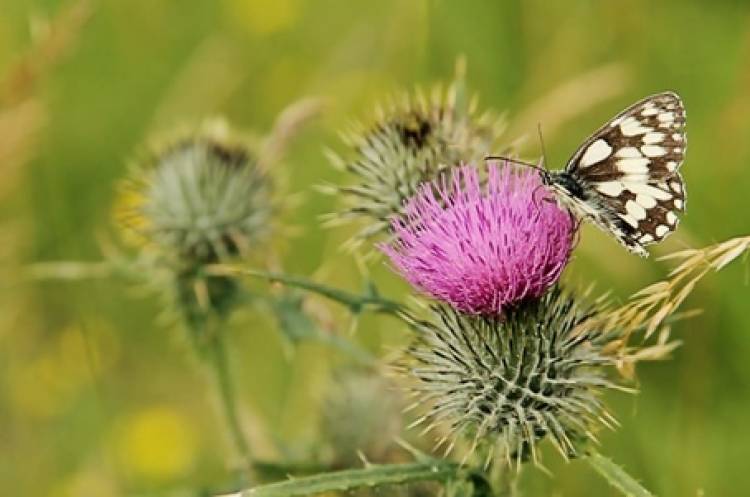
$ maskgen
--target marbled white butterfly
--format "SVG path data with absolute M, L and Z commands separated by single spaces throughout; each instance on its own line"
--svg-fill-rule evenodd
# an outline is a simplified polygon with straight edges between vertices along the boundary
M 686 144 L 684 107 L 679 96 L 671 92 L 664 92 L 644 99 L 632 105 L 614 117 L 589 137 L 578 149 L 562 171 L 548 171 L 540 168 L 543 183 L 555 193 L 558 202 L 579 216 L 590 220 L 602 229 L 612 234 L 629 250 L 644 257 L 649 256 L 644 246 L 659 242 L 674 231 L 678 223 L 678 215 L 685 210 L 685 190 L 682 178 L 678 171 L 684 159 Z

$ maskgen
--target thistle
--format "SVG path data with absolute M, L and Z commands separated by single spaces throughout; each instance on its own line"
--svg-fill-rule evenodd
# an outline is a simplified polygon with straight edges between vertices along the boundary
M 343 196 L 346 205 L 342 211 L 329 216 L 329 223 L 336 224 L 357 220 L 362 226 L 352 241 L 355 245 L 363 240 L 389 231 L 391 217 L 402 215 L 404 202 L 415 194 L 420 184 L 435 178 L 461 161 L 479 161 L 492 150 L 493 145 L 504 130 L 503 120 L 488 112 L 478 115 L 476 101 L 467 104 L 462 79 L 460 75 L 447 91 L 436 89 L 429 98 L 420 93 L 392 102 L 376 113 L 376 118 L 370 126 L 345 135 L 344 140 L 351 152 L 347 158 L 330 152 L 329 157 L 335 166 L 350 173 L 355 178 L 352 183 L 330 189 L 331 193 Z
M 163 258 L 186 265 L 211 263 L 242 254 L 268 236 L 272 211 L 271 188 L 269 180 L 256 165 L 255 158 L 247 143 L 231 134 L 225 122 L 216 121 L 207 123 L 195 130 L 181 133 L 151 148 L 136 165 L 132 177 L 123 184 L 117 212 L 117 218 L 127 240 L 134 241 L 142 246 L 158 251 Z
M 426 423 L 426 431 L 441 427 L 446 434 L 439 440 L 438 445 L 446 444 L 446 452 L 450 452 L 459 440 L 470 440 L 468 455 L 480 447 L 486 452 L 486 463 L 498 458 L 519 464 L 530 455 L 535 462 L 539 460 L 535 446 L 547 437 L 565 458 L 577 457 L 581 452 L 581 444 L 587 440 L 596 440 L 593 429 L 597 422 L 611 427 L 615 422 L 599 398 L 605 389 L 621 388 L 607 377 L 614 360 L 604 349 L 613 337 L 602 329 L 580 326 L 597 314 L 597 309 L 581 306 L 573 295 L 555 287 L 538 300 L 510 309 L 503 318 L 464 315 L 445 305 L 432 306 L 432 320 L 417 323 L 419 338 L 409 349 L 400 370 L 412 380 L 411 390 L 416 398 L 414 406 L 429 405 L 429 411 L 414 424 Z
M 180 132 L 152 146 L 134 166 L 131 177 L 123 183 L 115 212 L 124 240 L 141 249 L 143 260 L 150 261 L 149 270 L 161 275 L 161 289 L 165 290 L 192 331 L 203 329 L 208 311 L 224 313 L 230 308 L 237 290 L 235 281 L 227 277 L 205 277 L 201 274 L 204 266 L 247 254 L 265 241 L 269 235 L 274 210 L 271 181 L 257 165 L 253 152 L 245 140 L 234 135 L 223 121 L 210 121 L 194 129 Z
M 336 377 L 323 402 L 320 428 L 324 439 L 329 447 L 333 467 L 338 468 L 352 467 L 360 464 L 362 455 L 369 461 L 377 463 L 388 462 L 390 453 L 394 447 L 394 442 L 403 429 L 401 412 L 403 407 L 399 391 L 382 376 L 361 371 L 348 371 Z
M 497 315 L 506 309 L 525 300 L 537 298 L 558 280 L 570 257 L 576 224 L 548 195 L 535 171 L 516 170 L 506 165 L 502 168 L 489 164 L 486 185 L 482 186 L 478 169 L 466 166 L 423 186 L 406 206 L 404 216 L 392 220 L 393 242 L 379 246 L 389 257 L 396 270 L 407 280 L 426 294 L 449 303 L 462 312 L 473 314 Z
M 238 299 L 239 283 L 230 275 L 209 275 L 205 270 L 208 265 L 247 255 L 268 239 L 274 210 L 271 181 L 258 164 L 256 156 L 246 140 L 233 134 L 223 121 L 210 121 L 193 129 L 180 132 L 151 147 L 134 166 L 130 178 L 123 183 L 115 212 L 124 240 L 139 248 L 138 269 L 149 275 L 149 283 L 166 296 L 170 310 L 181 319 L 199 356 L 203 359 L 216 391 L 229 434 L 234 444 L 244 474 L 250 478 L 253 472 L 251 450 L 240 423 L 224 337 L 226 319 Z

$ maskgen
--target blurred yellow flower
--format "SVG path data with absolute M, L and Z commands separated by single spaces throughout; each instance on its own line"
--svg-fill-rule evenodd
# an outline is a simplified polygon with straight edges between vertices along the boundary
M 140 212 L 147 200 L 137 184 L 131 181 L 121 183 L 118 190 L 118 194 L 115 200 L 114 211 L 114 216 L 119 227 L 124 228 L 120 230 L 125 242 L 131 245 L 138 246 L 146 245 L 147 240 L 142 234 L 151 228 L 152 224 L 148 217 L 143 216 Z
M 225 0 L 225 9 L 228 17 L 236 21 L 251 32 L 258 35 L 268 35 L 287 28 L 294 24 L 298 17 L 300 9 L 298 0 Z
M 168 480 L 181 475 L 190 470 L 195 460 L 197 452 L 196 432 L 189 420 L 173 408 L 162 406 L 154 406 L 138 412 L 126 420 L 123 428 L 118 435 L 117 446 L 118 455 L 124 467 L 141 477 Z

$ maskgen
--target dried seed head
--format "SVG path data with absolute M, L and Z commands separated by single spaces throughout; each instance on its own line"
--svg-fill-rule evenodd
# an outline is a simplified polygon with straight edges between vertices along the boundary
M 403 213 L 403 202 L 415 194 L 419 185 L 435 178 L 442 172 L 463 161 L 480 161 L 491 151 L 493 145 L 504 130 L 503 121 L 489 113 L 477 115 L 474 105 L 465 105 L 463 85 L 458 80 L 447 91 L 437 90 L 428 98 L 419 93 L 389 104 L 386 109 L 380 111 L 374 123 L 363 131 L 353 132 L 345 137 L 346 145 L 353 151 L 347 158 L 331 153 L 330 157 L 333 163 L 356 177 L 351 184 L 333 188 L 331 193 L 343 195 L 346 206 L 342 211 L 328 216 L 332 225 L 359 219 L 362 227 L 353 240 L 354 244 L 375 235 L 389 231 L 390 219 Z
M 596 314 L 596 309 L 582 308 L 571 295 L 555 287 L 538 300 L 508 310 L 504 318 L 463 315 L 448 306 L 434 306 L 432 321 L 418 323 L 420 338 L 409 350 L 401 371 L 413 380 L 411 389 L 417 400 L 414 405 L 430 405 L 429 411 L 419 421 L 428 425 L 425 431 L 441 426 L 446 434 L 438 444 L 448 443 L 446 451 L 450 451 L 458 440 L 469 440 L 471 454 L 478 445 L 487 450 L 487 461 L 498 458 L 519 463 L 531 455 L 536 462 L 535 444 L 548 437 L 565 458 L 574 457 L 579 453 L 579 442 L 595 438 L 591 428 L 597 421 L 609 425 L 614 422 L 603 406 L 600 396 L 603 390 L 618 387 L 606 377 L 613 360 L 602 351 L 610 338 L 600 331 L 589 329 L 573 335 L 572 330 Z
M 254 155 L 245 141 L 234 136 L 223 121 L 212 121 L 190 131 L 180 133 L 151 148 L 137 164 L 131 178 L 123 184 L 116 210 L 116 218 L 125 235 L 125 239 L 158 252 L 160 256 L 190 266 L 216 262 L 229 257 L 240 255 L 267 236 L 273 209 L 268 178 L 257 167 Z

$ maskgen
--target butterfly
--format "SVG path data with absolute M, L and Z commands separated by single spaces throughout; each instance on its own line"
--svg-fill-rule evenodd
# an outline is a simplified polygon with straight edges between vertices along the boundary
M 558 202 L 579 217 L 589 220 L 613 236 L 630 251 L 644 257 L 648 256 L 645 246 L 661 241 L 676 229 L 680 214 L 684 212 L 686 195 L 684 183 L 679 171 L 686 151 L 685 112 L 680 96 L 672 92 L 663 92 L 640 100 L 616 115 L 591 135 L 577 150 L 561 171 L 550 171 L 531 164 L 526 165 L 539 169 L 543 184 L 554 193 Z

